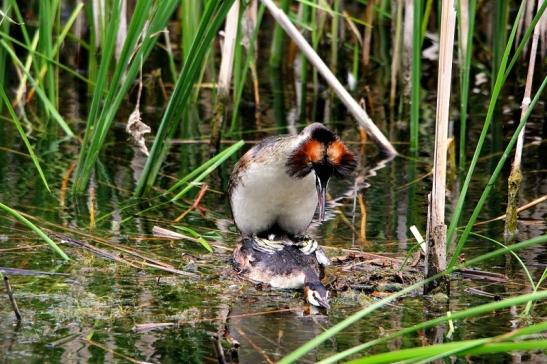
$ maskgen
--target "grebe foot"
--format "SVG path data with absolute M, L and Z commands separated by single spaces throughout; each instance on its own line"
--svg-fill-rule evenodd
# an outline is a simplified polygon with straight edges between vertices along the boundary
M 278 251 L 281 251 L 284 247 L 284 245 L 282 241 L 278 241 L 261 238 L 260 238 L 255 235 L 253 237 L 254 245 L 253 243 L 253 248 L 258 251 L 269 254 L 273 254 Z
M 297 244 L 295 244 L 305 255 L 309 255 L 313 253 L 317 250 L 319 246 L 318 242 L 314 239 L 308 237 L 304 237 L 304 238 L 298 240 Z
M 330 260 L 326 255 L 324 251 L 321 247 L 318 247 L 315 252 L 316 258 L 319 264 L 324 267 L 328 266 L 331 264 Z

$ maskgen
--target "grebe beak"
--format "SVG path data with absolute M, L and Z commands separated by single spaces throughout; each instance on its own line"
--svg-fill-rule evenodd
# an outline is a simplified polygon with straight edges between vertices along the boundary
M 327 186 L 328 180 L 323 183 L 320 178 L 321 177 L 316 176 L 316 187 L 318 195 L 319 214 L 319 218 L 321 222 L 324 221 L 325 217 L 326 197 Z
M 327 298 L 320 297 L 316 297 L 317 301 L 321 307 L 322 307 L 326 309 L 330 309 L 330 306 Z

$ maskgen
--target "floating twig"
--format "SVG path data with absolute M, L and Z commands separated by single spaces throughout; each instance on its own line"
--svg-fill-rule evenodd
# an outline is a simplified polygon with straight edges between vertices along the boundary
M 191 207 L 185 211 L 174 220 L 174 222 L 178 222 L 183 219 L 186 215 L 194 209 L 197 208 L 199 209 L 200 205 L 199 207 L 201 201 L 208 189 L 208 185 L 204 183 L 201 187 L 197 197 L 195 199 Z
M 540 197 L 518 208 L 517 208 L 516 212 L 519 213 L 536 205 L 545 201 L 547 201 L 547 195 L 544 195 Z M 502 215 L 495 218 L 484 221 L 477 222 L 472 226 L 477 226 L 485 224 L 492 222 L 501 220 L 505 219 L 507 215 L 505 214 Z

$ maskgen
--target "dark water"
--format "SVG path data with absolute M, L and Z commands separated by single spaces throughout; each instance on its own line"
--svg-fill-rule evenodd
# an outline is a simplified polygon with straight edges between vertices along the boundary
M 79 248 L 61 245 L 73 260 L 63 264 L 40 239 L 5 214 L 0 215 L 0 267 L 38 270 L 60 274 L 48 276 L 9 276 L 24 320 L 17 326 L 5 294 L 0 295 L 0 355 L 5 362 L 127 362 L 131 359 L 152 362 L 217 362 L 212 335 L 224 326 L 241 345 L 238 352 L 240 363 L 274 362 L 366 304 L 363 294 L 341 293 L 334 299 L 328 316 L 305 316 L 301 293 L 259 290 L 231 275 L 229 256 L 237 238 L 233 226 L 223 223 L 230 215 L 224 193 L 235 156 L 206 179 L 209 189 L 201 203 L 205 215 L 193 210 L 177 225 L 172 221 L 188 207 L 168 204 L 140 213 L 162 200 L 144 201 L 127 209 L 142 159 L 128 144 L 123 123 L 125 115 L 122 111 L 86 196 L 76 197 L 60 193 L 63 177 L 77 156 L 77 143 L 41 140 L 35 145 L 54 193 L 46 192 L 36 173 L 15 131 L 4 122 L 0 135 L 0 201 L 30 215 L 38 226 L 119 254 L 104 243 L 117 243 L 179 269 L 200 272 L 198 280 L 150 268 L 139 269 L 98 257 Z M 430 93 L 425 101 L 420 154 L 410 158 L 406 142 L 408 133 L 405 121 L 386 117 L 381 102 L 369 112 L 395 143 L 402 156 L 384 164 L 372 143 L 361 146 L 354 121 L 337 105 L 331 125 L 361 158 L 359 173 L 367 211 L 366 240 L 361 242 L 351 229 L 355 180 L 335 181 L 329 189 L 337 204 L 331 203 L 327 221 L 316 230 L 324 246 L 377 252 L 402 258 L 416 245 L 408 228 L 414 224 L 424 233 L 432 154 L 434 94 Z M 532 290 L 516 260 L 499 257 L 479 267 L 508 275 L 508 282 L 498 283 L 465 280 L 456 276 L 452 280 L 452 297 L 449 304 L 437 304 L 429 297 L 407 297 L 374 313 L 309 353 L 301 362 L 312 362 L 361 343 L 452 311 L 490 302 L 494 298 L 471 295 L 465 290 L 470 287 L 505 297 Z M 525 151 L 523 188 L 520 199 L 523 204 L 547 193 L 546 147 L 540 117 L 532 121 Z M 493 336 L 516 328 L 523 306 L 456 323 L 454 340 Z M 165 188 L 207 159 L 208 147 L 202 143 L 187 143 L 185 135 L 172 147 L 158 186 Z M 511 117 L 518 114 L 518 104 L 513 100 L 497 121 L 505 123 L 499 135 L 492 135 L 477 169 L 466 207 L 465 222 L 499 156 L 494 139 L 504 141 L 512 129 Z M 244 137 L 252 141 L 265 135 L 288 132 L 275 108 L 275 93 L 270 93 L 271 75 L 263 75 L 261 125 L 255 130 L 254 113 L 243 108 Z M 216 249 L 211 255 L 194 242 L 162 240 L 152 235 L 152 227 L 159 226 L 175 230 L 174 225 L 186 226 L 206 236 Z M 519 241 L 547 233 L 547 203 L 543 203 L 521 213 Z M 367 354 L 445 341 L 446 327 L 442 327 L 406 336 L 370 350 Z M 479 219 L 485 220 L 505 213 L 506 170 Z M 547 265 L 547 249 L 543 245 L 519 252 L 536 281 Z M 78 90 L 66 86 L 63 111 L 74 123 L 85 118 L 85 106 L 78 103 Z M 533 353 L 486 356 L 473 362 L 533 362 L 546 358 Z M 475 104 L 471 109 L 469 155 L 473 151 L 486 104 Z M 211 113 L 210 100 L 205 94 L 196 110 L 203 123 L 189 134 L 207 133 L 206 126 Z M 498 248 L 484 240 L 472 237 L 464 253 L 470 257 Z M 502 221 L 476 227 L 475 231 L 502 241 Z M 179 321 L 178 326 L 143 332 L 134 331 L 135 324 Z M 449 181 L 448 210 L 454 206 L 460 175 Z M 155 126 L 163 108 L 147 106 L 144 118 Z M 287 116 L 296 107 L 287 82 L 283 102 Z M 547 314 L 545 301 L 536 305 L 531 321 L 543 321 Z M 362 213 L 357 203 L 354 225 L 358 231 Z M 187 196 L 184 205 L 191 204 L 198 189 Z M 90 204 L 94 206 L 95 222 L 90 217 Z

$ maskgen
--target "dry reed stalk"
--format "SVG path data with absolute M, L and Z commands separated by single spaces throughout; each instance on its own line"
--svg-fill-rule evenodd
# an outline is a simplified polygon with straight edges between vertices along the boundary
M 397 0 L 396 4 L 395 29 L 395 34 L 393 52 L 392 56 L 391 71 L 391 79 L 390 96 L 389 101 L 390 109 L 393 110 L 395 106 L 395 102 L 397 83 L 397 76 L 399 72 L 400 63 L 401 43 L 401 39 L 403 7 L 402 0 Z
M 12 107 L 21 106 L 25 106 L 19 103 L 24 99 L 27 92 L 27 82 L 28 78 L 27 74 L 30 70 L 34 58 L 30 52 L 29 53 L 26 60 L 24 67 L 27 72 L 21 72 L 18 66 L 14 62 L 14 66 L 18 73 L 20 81 L 15 96 L 14 100 L 12 102 Z M 32 40 L 31 47 L 32 52 L 35 52 L 37 47 L 39 38 L 37 31 Z
M 361 194 L 358 194 L 358 200 L 361 212 L 360 234 L 360 239 L 363 243 L 366 243 L 366 223 L 367 217 L 366 206 L 364 201 L 363 194 L 359 193 Z
M 430 205 L 431 213 L 429 227 L 429 236 L 425 267 L 428 278 L 446 269 L 446 239 L 447 227 L 445 223 L 445 189 L 447 164 L 448 130 L 451 84 L 454 41 L 455 22 L 456 12 L 454 6 L 454 0 L 448 0 L 442 2 L 442 9 L 440 33 L 438 79 L 434 162 L 433 182 Z M 443 292 L 448 292 L 448 279 L 437 282 Z M 426 292 L 430 292 L 434 285 L 425 285 Z
M 336 93 L 341 100 L 358 122 L 383 149 L 389 155 L 396 155 L 397 151 L 376 125 L 373 122 L 364 109 L 360 107 L 359 103 L 353 98 L 336 77 L 307 41 L 303 37 L 284 12 L 278 8 L 272 0 L 261 0 L 263 4 L 267 7 L 272 16 L 293 40 L 302 52 L 319 72 Z
M 511 172 L 508 181 L 508 202 L 506 210 L 506 217 L 504 231 L 504 237 L 506 241 L 512 240 L 515 236 L 517 232 L 517 222 L 518 214 L 517 209 L 519 192 L 522 179 L 521 165 L 522 153 L 524 142 L 525 125 L 520 132 L 517 141 L 514 160 L 512 164 Z M 534 70 L 541 24 L 541 21 L 536 24 L 533 32 L 531 48 L 524 94 L 521 106 L 521 118 L 523 118 L 527 111 L 531 100 L 531 92 L 534 75 Z M 533 8 L 533 0 L 529 0 L 527 6 Z M 540 7 L 542 0 L 538 0 L 538 10 Z
M 403 75 L 403 86 L 404 84 L 403 92 L 405 99 L 409 99 L 411 90 L 411 69 L 412 59 L 413 37 L 414 6 L 414 0 L 404 0 L 404 8 L 403 35 L 403 49 L 402 53 Z
M 230 91 L 230 84 L 232 76 L 235 48 L 237 37 L 237 32 L 239 16 L 239 10 L 240 4 L 239 0 L 236 0 L 229 11 L 226 20 L 224 36 L 224 41 L 222 49 L 222 57 L 218 79 L 218 92 L 219 96 L 228 98 Z
M 540 53 L 542 58 L 544 60 L 547 53 L 547 15 L 543 14 L 543 15 L 539 22 L 540 26 L 541 49 Z
M 117 35 L 115 51 L 115 57 L 117 61 L 120 56 L 125 40 L 127 36 L 127 0 L 122 0 L 120 18 Z
M 60 189 L 59 192 L 59 205 L 61 210 L 65 208 L 66 193 L 70 179 L 74 170 L 76 166 L 76 162 L 72 161 L 63 176 Z
M 460 17 L 459 15 L 461 33 L 459 38 L 460 52 L 461 57 L 460 58 L 460 64 L 463 64 L 463 60 L 467 51 L 467 45 L 469 29 L 469 0 L 460 0 Z
M 528 28 L 532 20 L 534 11 L 534 1 L 532 0 L 528 0 L 525 5 L 525 12 L 523 18 L 522 16 L 519 22 L 516 35 L 516 39 L 515 48 L 520 41 L 524 30 Z M 524 52 L 526 53 L 528 48 L 528 44 L 525 44 Z
M 255 108 L 255 117 L 257 128 L 259 128 L 261 119 L 260 104 L 260 100 L 259 79 L 256 65 L 257 55 L 257 49 L 258 49 L 256 40 L 251 44 L 254 32 L 257 26 L 258 14 L 258 0 L 251 0 L 246 8 L 242 18 L 242 43 L 248 53 L 252 49 L 252 54 L 249 68 L 250 68 L 254 94 Z
M 95 198 L 96 194 L 96 187 L 95 174 L 93 171 L 92 177 L 90 180 L 88 191 L 88 197 L 87 206 L 88 204 L 89 217 L 90 221 L 89 222 L 90 226 L 89 226 L 92 231 L 95 227 L 95 215 L 96 208 L 95 210 L 96 200 Z
M 101 41 L 101 33 L 104 28 L 105 24 L 105 0 L 93 0 L 92 3 L 93 21 L 94 25 L 95 37 L 95 47 L 99 48 Z
M 537 205 L 545 201 L 547 201 L 547 195 L 544 195 L 540 197 L 533 200 L 526 204 L 521 206 L 516 209 L 516 212 L 519 213 Z M 484 221 L 477 222 L 472 226 L 477 226 L 487 224 L 496 221 L 505 219 L 507 215 L 505 214 L 504 214 L 494 218 Z
M 224 36 L 224 41 L 222 47 L 222 57 L 218 79 L 217 92 L 217 104 L 215 108 L 215 115 L 212 122 L 210 144 L 211 152 L 217 151 L 220 144 L 220 135 L 223 122 L 225 115 L 225 109 L 226 105 L 229 100 L 231 78 L 232 80 L 233 67 L 238 28 L 240 4 L 240 0 L 235 0 L 226 17 Z

